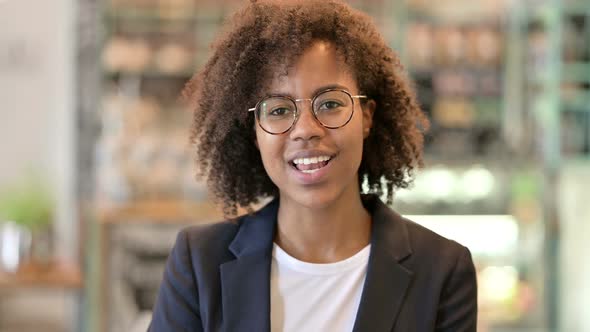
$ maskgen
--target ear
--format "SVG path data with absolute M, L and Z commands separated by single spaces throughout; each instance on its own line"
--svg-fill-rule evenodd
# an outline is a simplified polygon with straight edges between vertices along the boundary
M 363 133 L 363 137 L 366 139 L 369 135 L 373 122 L 373 117 L 376 107 L 376 103 L 374 100 L 370 99 L 363 105 L 362 110 L 362 117 Z

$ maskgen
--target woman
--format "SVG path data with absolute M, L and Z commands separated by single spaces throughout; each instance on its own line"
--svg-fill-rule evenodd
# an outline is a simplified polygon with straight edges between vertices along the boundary
M 257 212 L 220 223 L 189 228 L 181 231 L 169 258 L 149 331 L 476 331 L 477 297 L 475 270 L 470 253 L 465 247 L 446 239 L 398 215 L 378 199 L 381 194 L 390 204 L 394 189 L 408 186 L 412 173 L 421 163 L 423 132 L 428 126 L 395 54 L 386 45 L 367 16 L 338 1 L 313 0 L 281 2 L 254 1 L 234 16 L 227 31 L 214 46 L 214 53 L 202 71 L 188 84 L 185 93 L 194 103 L 193 141 L 197 147 L 199 166 L 215 196 L 224 203 L 226 214 L 235 214 L 238 207 L 249 207 L 265 196 L 273 200 Z

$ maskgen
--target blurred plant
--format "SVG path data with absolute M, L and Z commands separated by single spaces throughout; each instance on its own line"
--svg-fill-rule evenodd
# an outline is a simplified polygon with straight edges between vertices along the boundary
M 0 221 L 12 221 L 32 231 L 42 230 L 52 223 L 54 208 L 54 202 L 49 190 L 44 181 L 41 180 L 41 177 L 35 174 L 31 174 L 5 189 L 0 189 Z

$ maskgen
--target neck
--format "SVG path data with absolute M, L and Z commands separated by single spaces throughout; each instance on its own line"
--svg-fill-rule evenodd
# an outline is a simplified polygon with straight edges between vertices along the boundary
M 359 190 L 348 194 L 345 193 L 333 202 L 322 207 L 309 207 L 303 206 L 281 195 L 278 216 L 277 231 L 275 241 L 283 250 L 299 260 L 316 263 L 326 263 L 340 261 L 353 255 L 370 243 L 371 217 L 362 204 Z

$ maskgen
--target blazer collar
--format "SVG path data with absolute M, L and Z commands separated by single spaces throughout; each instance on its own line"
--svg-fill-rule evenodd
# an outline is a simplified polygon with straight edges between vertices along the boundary
M 367 210 L 371 213 L 372 217 L 371 243 L 372 247 L 376 246 L 394 259 L 399 262 L 412 254 L 412 250 L 409 239 L 408 230 L 403 217 L 391 209 L 385 204 L 375 195 L 362 195 L 363 204 Z
M 408 231 L 402 216 L 392 210 L 379 199 L 378 196 L 372 194 L 362 195 L 363 206 L 371 213 L 373 222 L 371 241 L 372 247 L 378 246 L 396 260 L 400 261 L 413 253 L 409 242 Z M 260 210 L 251 215 L 245 215 L 241 221 L 241 226 L 236 236 L 229 246 L 229 250 L 237 257 L 254 253 L 260 251 L 267 251 L 272 250 L 273 241 L 275 232 L 279 203 L 279 199 L 275 198 Z
M 270 331 L 270 269 L 272 248 L 276 225 L 279 203 L 277 198 L 252 215 L 245 216 L 240 222 L 240 229 L 228 248 L 237 258 L 221 265 L 222 309 L 224 331 Z M 402 217 L 388 207 L 375 195 L 363 195 L 363 203 L 372 216 L 371 251 L 367 274 L 353 331 L 392 331 L 396 318 L 414 274 L 399 263 L 412 254 L 407 228 Z
M 279 205 L 279 199 L 275 198 L 261 209 L 251 215 L 247 215 L 242 218 L 239 230 L 234 239 L 229 246 L 229 250 L 238 258 L 245 256 L 262 252 L 270 252 L 272 248 L 276 225 Z
M 262 209 L 251 215 L 247 215 L 238 221 L 240 225 L 239 230 L 229 247 L 230 251 L 235 255 L 236 259 L 225 263 L 220 266 L 222 302 L 222 331 L 228 332 L 239 331 L 255 331 L 266 332 L 270 331 L 270 272 L 272 247 L 276 224 L 278 208 L 278 199 L 274 199 Z
M 369 259 L 367 274 L 353 330 L 354 332 L 369 331 L 379 332 L 384 331 L 392 331 L 400 309 L 402 305 L 408 288 L 412 280 L 413 272 L 404 267 L 401 262 L 412 254 L 407 227 L 402 217 L 384 204 L 377 196 L 370 195 L 362 197 L 365 206 L 372 214 L 371 253 Z

